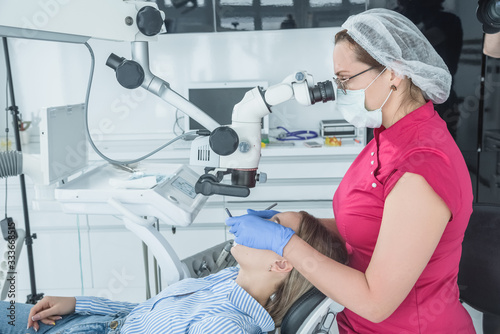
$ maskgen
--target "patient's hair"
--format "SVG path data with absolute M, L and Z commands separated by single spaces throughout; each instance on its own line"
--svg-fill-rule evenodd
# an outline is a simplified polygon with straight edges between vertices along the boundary
M 302 218 L 299 229 L 296 234 L 319 252 L 341 263 L 347 264 L 348 259 L 347 251 L 344 242 L 340 237 L 330 232 L 322 225 L 318 219 L 304 211 L 300 211 Z M 314 286 L 294 268 L 281 284 L 277 288 L 275 294 L 270 298 L 265 307 L 275 322 L 278 327 L 284 316 L 291 306 L 305 293 Z

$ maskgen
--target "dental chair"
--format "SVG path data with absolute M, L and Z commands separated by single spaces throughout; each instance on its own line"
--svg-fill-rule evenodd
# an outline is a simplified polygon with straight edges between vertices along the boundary
M 496 205 L 480 204 L 474 204 L 473 211 L 464 238 L 462 248 L 462 254 L 458 276 L 458 283 L 460 290 L 460 300 L 466 303 L 475 309 L 483 313 L 483 334 L 500 334 L 500 206 Z
M 276 334 L 321 334 L 338 333 L 337 325 L 335 321 L 337 313 L 342 311 L 344 307 L 326 296 L 317 289 L 313 287 L 296 301 L 288 311 L 284 317 L 280 328 L 275 331 Z

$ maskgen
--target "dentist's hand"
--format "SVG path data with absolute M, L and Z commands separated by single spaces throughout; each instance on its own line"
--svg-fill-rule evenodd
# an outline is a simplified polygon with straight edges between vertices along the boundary
M 283 249 L 295 232 L 290 228 L 281 225 L 277 223 L 266 220 L 258 216 L 250 214 L 234 217 L 226 219 L 226 225 L 230 226 L 230 230 L 229 232 L 234 234 L 236 243 L 245 246 L 258 249 L 265 249 L 273 251 L 281 256 L 283 255 Z
M 266 219 L 270 219 L 275 215 L 279 213 L 280 213 L 280 211 L 272 210 L 257 210 L 247 209 L 247 213 L 250 215 L 252 215 L 260 217 Z

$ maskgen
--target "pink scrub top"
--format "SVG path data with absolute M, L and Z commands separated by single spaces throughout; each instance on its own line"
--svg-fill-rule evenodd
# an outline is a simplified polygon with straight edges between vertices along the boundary
M 357 157 L 347 172 L 334 195 L 333 208 L 339 232 L 347 243 L 347 248 L 350 254 L 350 266 L 360 271 L 365 272 L 370 262 L 377 240 L 382 220 L 385 199 L 402 175 L 407 172 L 421 175 L 449 207 L 452 216 L 435 251 L 426 267 L 406 298 L 391 316 L 379 323 L 373 323 L 346 309 L 338 315 L 339 333 L 475 333 L 470 316 L 459 301 L 459 292 L 457 278 L 463 237 L 472 211 L 473 196 L 469 172 L 462 155 L 447 129 L 446 124 L 435 111 L 431 101 L 407 115 L 386 130 L 383 126 L 374 130 L 374 138 Z

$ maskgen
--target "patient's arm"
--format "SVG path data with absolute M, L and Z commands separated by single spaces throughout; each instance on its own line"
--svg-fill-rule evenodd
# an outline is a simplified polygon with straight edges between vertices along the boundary
M 78 296 L 76 300 L 75 312 L 81 314 L 111 315 L 121 311 L 126 311 L 130 312 L 139 304 L 126 302 L 114 301 L 107 299 L 98 297 Z
M 119 302 L 97 297 L 62 297 L 46 296 L 35 305 L 30 311 L 28 319 L 28 328 L 33 326 L 35 329 L 39 329 L 38 321 L 41 321 L 47 324 L 49 323 L 53 324 L 54 320 L 58 320 L 53 317 L 55 316 L 60 316 L 69 314 L 74 312 L 82 314 L 93 314 L 104 315 L 115 314 L 120 311 L 130 311 L 138 305 L 137 303 Z M 46 321 L 48 318 L 50 321 Z
M 45 319 L 54 319 L 53 316 L 60 316 L 72 313 L 75 309 L 75 305 L 76 301 L 74 297 L 58 297 L 46 296 L 35 305 L 30 311 L 28 318 L 28 328 L 33 326 L 37 331 L 39 327 L 37 320 L 46 323 Z

